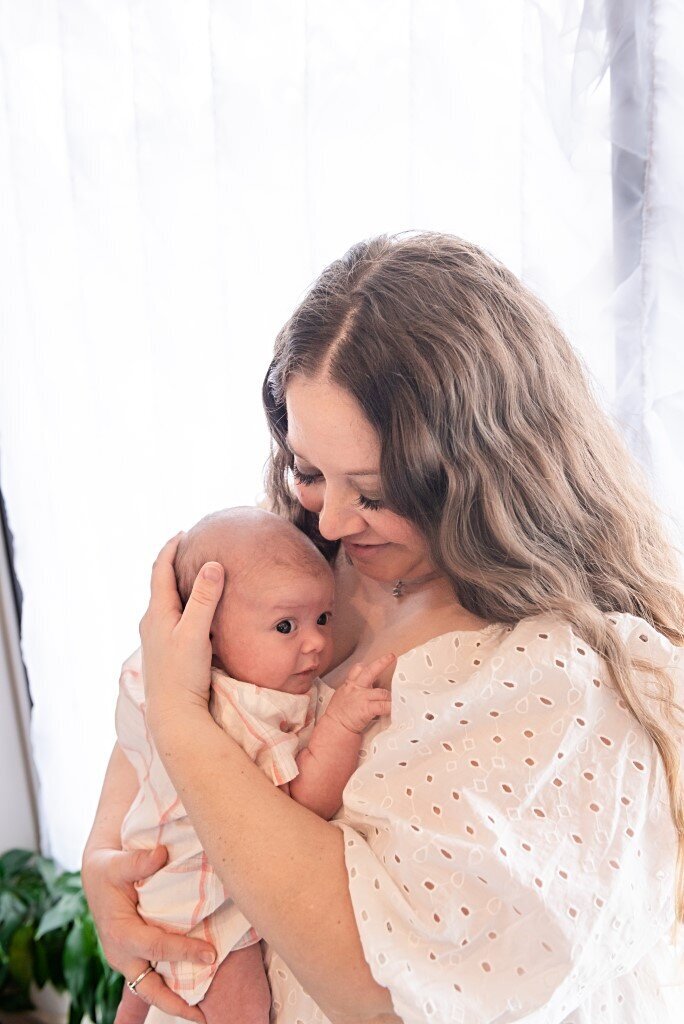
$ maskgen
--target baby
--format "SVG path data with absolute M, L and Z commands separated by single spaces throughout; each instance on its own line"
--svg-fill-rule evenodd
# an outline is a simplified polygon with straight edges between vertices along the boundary
M 209 708 L 216 722 L 239 742 L 251 759 L 289 796 L 328 820 L 340 808 L 344 786 L 357 766 L 362 734 L 373 718 L 390 712 L 390 692 L 372 685 L 395 658 L 389 654 L 367 666 L 356 666 L 334 692 L 320 682 L 332 658 L 333 576 L 330 567 L 311 541 L 293 525 L 273 514 L 254 508 L 235 508 L 206 516 L 182 538 L 174 561 L 179 591 L 184 606 L 200 567 L 207 561 L 218 561 L 226 568 L 225 586 L 212 623 L 212 681 Z M 163 843 L 168 849 L 168 861 L 160 871 L 138 884 L 139 912 L 147 922 L 209 941 L 218 952 L 215 964 L 159 963 L 154 968 L 190 1005 L 199 1004 L 208 1024 L 268 1023 L 271 998 L 258 935 L 237 908 L 208 861 L 182 805 L 151 742 L 145 723 L 143 685 L 139 652 L 123 666 L 116 717 L 118 742 L 137 771 L 139 789 L 122 825 L 123 849 L 149 848 Z M 144 1021 L 149 1006 L 125 987 L 116 1020 L 128 1024 Z

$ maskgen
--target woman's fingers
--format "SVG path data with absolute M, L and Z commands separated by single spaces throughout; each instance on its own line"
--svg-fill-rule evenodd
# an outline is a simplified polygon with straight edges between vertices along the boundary
M 123 926 L 119 937 L 115 923 L 110 924 L 106 934 L 102 936 L 107 952 L 111 949 L 117 961 L 124 959 L 122 952 L 126 950 L 126 957 L 133 955 L 149 962 L 168 961 L 185 961 L 208 964 L 214 963 L 215 951 L 209 942 L 179 934 L 168 932 L 145 923 L 136 912 L 135 904 L 137 897 L 134 883 L 154 873 L 166 863 L 168 852 L 164 845 L 150 850 L 120 852 L 112 858 L 112 881 L 119 892 L 120 906 L 114 920 L 121 920 Z M 118 962 L 113 965 L 120 967 Z
M 159 553 L 153 565 L 150 584 L 151 594 L 149 608 L 140 624 L 141 636 L 147 619 L 152 608 L 162 616 L 169 615 L 177 620 L 181 613 L 181 602 L 178 594 L 173 564 L 174 559 L 182 531 L 167 542 Z
M 189 1006 L 180 996 L 169 989 L 160 975 L 153 971 L 148 974 L 136 987 L 136 993 L 147 1005 L 153 1005 L 172 1017 L 180 1017 L 201 1024 L 205 1024 L 205 1018 L 198 1006 Z
M 173 962 L 183 961 L 196 963 L 211 964 L 215 959 L 215 952 L 212 946 L 206 942 L 180 934 L 170 933 L 146 924 L 139 918 L 137 923 L 126 920 L 126 947 L 129 952 L 148 962 L 168 961 Z
M 154 874 L 165 864 L 168 858 L 168 852 L 166 846 L 158 846 L 153 849 L 123 852 L 113 861 L 119 872 L 120 881 L 127 883 L 133 883 Z
M 205 641 L 209 634 L 211 625 L 217 605 L 223 592 L 224 580 L 224 568 L 217 562 L 207 562 L 202 568 L 197 576 L 183 614 L 181 626 L 183 630 L 188 629 L 192 634 L 203 637 Z

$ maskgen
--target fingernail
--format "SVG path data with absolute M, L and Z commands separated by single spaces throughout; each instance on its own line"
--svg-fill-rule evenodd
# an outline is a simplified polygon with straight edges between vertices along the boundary
M 218 565 L 214 564 L 209 564 L 203 568 L 203 577 L 208 580 L 214 582 L 220 581 L 222 577 L 222 572 Z
M 215 960 L 215 954 L 208 952 L 204 952 L 200 954 L 200 960 L 204 963 L 209 964 L 213 964 Z

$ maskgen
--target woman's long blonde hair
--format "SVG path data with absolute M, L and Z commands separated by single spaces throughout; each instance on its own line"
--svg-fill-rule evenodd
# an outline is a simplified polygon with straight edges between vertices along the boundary
M 677 736 L 683 727 L 671 677 L 649 663 L 631 659 L 607 612 L 626 612 L 643 618 L 678 647 L 684 644 L 684 599 L 677 554 L 666 534 L 661 511 L 650 497 L 646 479 L 593 394 L 584 367 L 546 307 L 513 274 L 474 245 L 447 234 L 425 233 L 380 237 L 357 244 L 322 273 L 280 333 L 262 393 L 273 439 L 268 489 L 274 507 L 304 528 L 330 556 L 335 548 L 319 536 L 315 516 L 304 511 L 290 491 L 285 388 L 293 373 L 313 378 L 322 371 L 354 397 L 381 439 L 382 501 L 417 525 L 428 540 L 434 564 L 449 577 L 460 605 L 486 620 L 510 623 L 545 612 L 560 614 L 603 659 L 624 702 L 654 740 L 664 763 L 674 821 L 679 837 L 675 897 L 676 921 L 684 921 L 684 809 Z M 645 693 L 634 672 L 647 669 L 654 688 Z

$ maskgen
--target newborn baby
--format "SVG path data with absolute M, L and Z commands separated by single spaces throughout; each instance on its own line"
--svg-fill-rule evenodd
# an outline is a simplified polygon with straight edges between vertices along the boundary
M 362 733 L 375 717 L 390 713 L 390 693 L 372 685 L 395 658 L 389 654 L 367 666 L 357 665 L 334 693 L 317 679 L 328 669 L 332 655 L 333 572 L 310 540 L 288 521 L 257 508 L 236 508 L 206 516 L 182 538 L 174 561 L 179 591 L 184 606 L 203 563 L 216 560 L 226 568 L 225 586 L 212 623 L 212 676 L 210 711 L 216 722 L 238 742 L 254 762 L 289 796 L 328 820 L 341 806 L 343 789 L 357 765 Z M 217 950 L 216 962 L 206 967 L 189 963 L 158 963 L 154 969 L 191 1005 L 199 1003 L 208 1024 L 269 1021 L 270 997 L 258 935 L 234 904 L 210 864 L 150 739 L 146 725 L 139 651 L 123 667 L 116 716 L 118 742 L 137 771 L 139 789 L 122 825 L 123 849 L 150 848 L 163 843 L 168 849 L 168 860 L 162 869 L 138 885 L 139 911 L 144 920 L 209 941 Z M 126 987 L 117 1014 L 118 1024 L 143 1022 L 149 1007 Z M 137 986 L 144 996 L 145 979 Z

